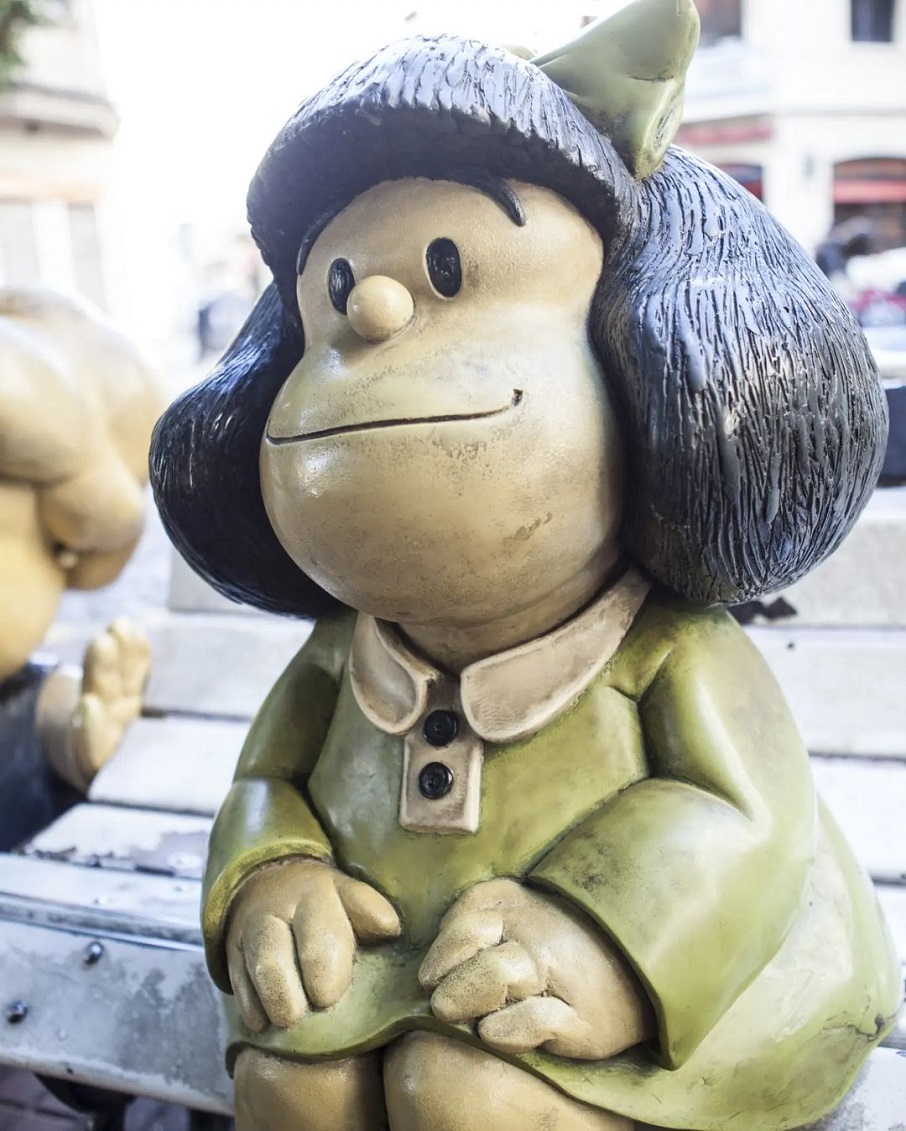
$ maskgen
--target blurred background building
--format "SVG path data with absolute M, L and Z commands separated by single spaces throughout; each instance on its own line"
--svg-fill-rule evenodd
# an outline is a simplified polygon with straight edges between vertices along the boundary
M 114 140 L 119 120 L 107 95 L 91 0 L 46 0 L 28 5 L 5 2 L 0 9 L 0 38 L 21 55 L 22 66 L 12 66 L 0 96 L 0 283 L 41 283 L 66 292 L 77 291 L 105 308 L 111 291 L 110 256 L 115 237 L 110 208 Z M 41 20 L 36 26 L 29 26 L 29 14 Z
M 906 245 L 906 3 L 902 0 L 823 0 L 819 3 L 790 3 L 785 0 L 696 0 L 703 21 L 702 45 L 690 71 L 684 125 L 677 142 L 726 170 L 755 193 L 808 250 L 814 251 L 833 226 L 857 216 L 871 221 L 876 252 Z
M 584 24 L 621 8 L 627 0 L 498 0 L 493 6 L 479 0 L 350 0 L 316 10 L 290 0 L 112 0 L 0 0 L 0 282 L 45 284 L 89 297 L 108 310 L 151 349 L 177 386 L 195 378 L 227 343 L 268 279 L 244 223 L 244 189 L 268 143 L 295 105 L 348 62 L 401 35 L 447 30 L 542 51 L 575 35 Z M 680 144 L 723 168 L 764 201 L 835 280 L 869 329 L 901 327 L 877 349 L 906 356 L 906 250 L 906 193 L 906 0 L 821 0 L 821 4 L 768 0 L 696 0 L 702 20 L 702 44 L 691 68 Z M 6 41 L 18 46 L 22 66 L 1 70 Z

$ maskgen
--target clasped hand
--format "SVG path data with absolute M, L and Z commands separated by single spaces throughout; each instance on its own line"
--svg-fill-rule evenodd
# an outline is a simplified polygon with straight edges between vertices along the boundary
M 485 1043 L 507 1053 L 523 1053 L 536 1048 L 576 1060 L 608 1058 L 646 1038 L 653 1029 L 650 1006 L 639 982 L 617 950 L 592 923 L 559 902 L 512 879 L 498 879 L 476 885 L 464 893 L 442 920 L 438 935 L 422 965 L 419 976 L 422 987 L 433 990 L 430 1007 L 438 1018 L 451 1022 L 478 1021 L 478 1033 Z
M 431 993 L 431 1008 L 438 1018 L 452 1023 L 477 1021 L 480 1039 L 503 1052 L 518 1053 L 537 1048 L 577 1060 L 609 1057 L 647 1037 L 652 1029 L 651 1010 L 643 991 L 624 959 L 593 924 L 554 899 L 508 878 L 473 885 L 448 911 L 419 972 L 420 984 Z M 402 926 L 392 905 L 375 889 L 322 862 L 296 859 L 262 868 L 238 893 L 226 938 L 229 977 L 246 1027 L 260 1033 L 269 1023 L 285 1029 L 297 1023 L 312 1006 L 325 1009 L 340 1000 L 351 984 L 357 943 L 375 943 L 398 937 Z

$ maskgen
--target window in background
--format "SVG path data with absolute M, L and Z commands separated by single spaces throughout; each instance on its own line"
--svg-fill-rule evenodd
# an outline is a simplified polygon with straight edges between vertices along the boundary
M 96 211 L 93 204 L 69 204 L 70 233 L 76 286 L 81 293 L 102 308 L 106 308 L 106 301 L 99 227 Z
M 0 200 L 0 277 L 5 285 L 33 285 L 41 282 L 32 202 L 19 200 Z
M 872 250 L 879 251 L 906 246 L 906 158 L 873 157 L 836 163 L 834 170 L 834 220 L 836 224 L 857 216 L 864 217 L 872 223 Z
M 694 0 L 701 19 L 701 45 L 713 44 L 723 39 L 741 37 L 741 0 Z
M 851 37 L 854 42 L 892 42 L 893 36 L 894 4 L 896 0 L 851 0 Z
M 728 163 L 722 163 L 719 167 L 726 173 L 739 183 L 760 200 L 763 200 L 763 181 L 764 175 L 762 166 L 754 164 Z

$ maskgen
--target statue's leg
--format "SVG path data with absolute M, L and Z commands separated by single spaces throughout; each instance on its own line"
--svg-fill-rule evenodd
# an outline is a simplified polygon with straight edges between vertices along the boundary
M 376 1053 L 345 1060 L 301 1063 L 246 1048 L 237 1058 L 235 1070 L 236 1131 L 385 1131 L 388 1125 L 383 1097 L 380 1054 Z
M 481 1050 L 435 1034 L 413 1033 L 392 1044 L 385 1055 L 384 1080 L 387 1107 L 393 1131 L 529 1131 L 634 1131 L 635 1122 L 587 1106 L 570 1099 L 540 1079 Z

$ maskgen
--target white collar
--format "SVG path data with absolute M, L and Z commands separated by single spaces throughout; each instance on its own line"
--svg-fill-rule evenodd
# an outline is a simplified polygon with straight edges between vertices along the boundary
M 476 734 L 489 743 L 512 742 L 535 734 L 557 717 L 584 692 L 617 651 L 650 590 L 650 583 L 632 568 L 577 615 L 549 633 L 466 667 L 459 676 L 459 697 L 464 715 Z M 401 735 L 411 730 L 427 709 L 432 690 L 452 679 L 413 651 L 393 624 L 359 613 L 350 653 L 350 678 L 357 703 L 368 719 L 386 733 Z

